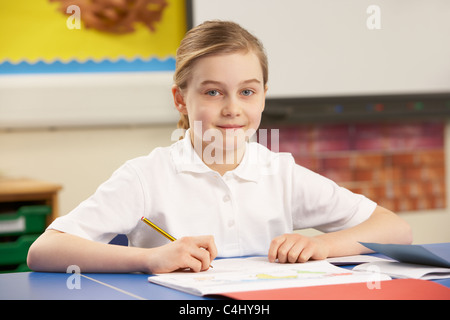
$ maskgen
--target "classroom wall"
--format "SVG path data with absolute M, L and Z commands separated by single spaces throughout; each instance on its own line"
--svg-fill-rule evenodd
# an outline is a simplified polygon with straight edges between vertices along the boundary
M 15 177 L 27 177 L 52 181 L 63 184 L 63 189 L 60 194 L 60 213 L 65 214 L 94 192 L 100 183 L 108 179 L 112 172 L 128 159 L 147 154 L 156 147 L 171 145 L 170 137 L 175 125 L 103 128 L 68 129 L 54 130 L 28 130 L 0 131 L 0 175 Z M 403 212 L 399 214 L 412 225 L 414 235 L 414 243 L 425 243 L 450 242 L 450 234 L 447 229 L 450 224 L 450 210 L 446 209 L 425 211 Z M 445 133 L 445 148 L 448 155 L 450 145 L 450 121 L 447 121 Z M 450 159 L 446 156 L 446 181 L 449 186 L 450 169 Z M 307 230 L 302 233 L 310 235 L 316 232 L 311 230 Z M 447 188 L 447 200 L 450 188 Z

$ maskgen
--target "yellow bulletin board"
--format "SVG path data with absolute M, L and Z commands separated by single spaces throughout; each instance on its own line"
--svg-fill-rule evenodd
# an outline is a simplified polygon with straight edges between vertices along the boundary
M 0 74 L 30 73 L 127 71 L 174 71 L 176 50 L 187 29 L 186 22 L 186 5 L 184 0 L 137 0 L 133 1 L 121 0 L 15 0 L 13 1 L 0 1 Z M 125 31 L 114 27 L 114 21 L 108 18 L 109 14 L 123 16 L 122 20 L 129 18 Z M 157 21 L 151 21 L 152 11 L 158 11 Z M 128 6 L 125 11 L 122 7 L 113 6 L 121 3 Z M 131 8 L 130 2 L 141 7 Z M 96 19 L 97 27 L 91 22 Z M 147 16 L 141 13 L 148 12 Z M 66 8 L 71 5 L 76 7 Z

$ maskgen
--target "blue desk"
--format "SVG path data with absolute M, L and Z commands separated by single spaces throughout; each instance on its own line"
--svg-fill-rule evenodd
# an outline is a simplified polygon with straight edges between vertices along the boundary
M 22 299 L 30 300 L 37 299 L 41 300 L 54 299 L 80 299 L 89 300 L 93 299 L 108 300 L 133 300 L 140 299 L 163 300 L 201 300 L 210 299 L 187 294 L 182 292 L 157 285 L 147 282 L 148 275 L 144 274 L 81 274 L 79 281 L 79 288 L 73 288 L 73 276 L 79 276 L 74 274 L 58 273 L 25 272 L 21 273 L 0 274 L 0 300 L 11 299 L 19 300 Z
M 139 299 L 162 300 L 204 300 L 213 299 L 210 297 L 199 297 L 147 282 L 148 275 L 144 274 L 83 274 L 79 275 L 62 273 L 23 272 L 19 273 L 0 274 L 0 300 L 13 299 L 27 299 L 31 300 L 36 299 L 44 300 L 51 299 L 80 299 L 123 300 L 130 299 L 134 300 Z M 79 276 L 79 288 L 69 289 L 75 282 L 73 276 Z M 450 288 L 450 279 L 434 281 Z M 441 247 L 445 244 L 436 244 L 435 246 Z M 450 243 L 446 245 L 450 248 Z

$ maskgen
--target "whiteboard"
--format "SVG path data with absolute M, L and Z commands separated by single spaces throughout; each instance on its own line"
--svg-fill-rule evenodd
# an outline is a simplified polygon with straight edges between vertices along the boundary
M 274 98 L 406 94 L 450 92 L 450 0 L 277 0 L 192 0 L 193 25 L 212 19 L 231 20 L 239 23 L 262 41 L 267 51 L 269 62 L 269 88 L 268 97 Z M 368 7 L 376 5 L 379 10 L 378 14 Z

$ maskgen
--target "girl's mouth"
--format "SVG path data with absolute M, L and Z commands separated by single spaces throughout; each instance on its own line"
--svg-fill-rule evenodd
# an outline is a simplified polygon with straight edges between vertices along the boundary
M 221 129 L 229 130 L 233 130 L 242 129 L 244 128 L 244 125 L 230 124 L 226 124 L 228 125 L 218 125 L 217 127 Z

